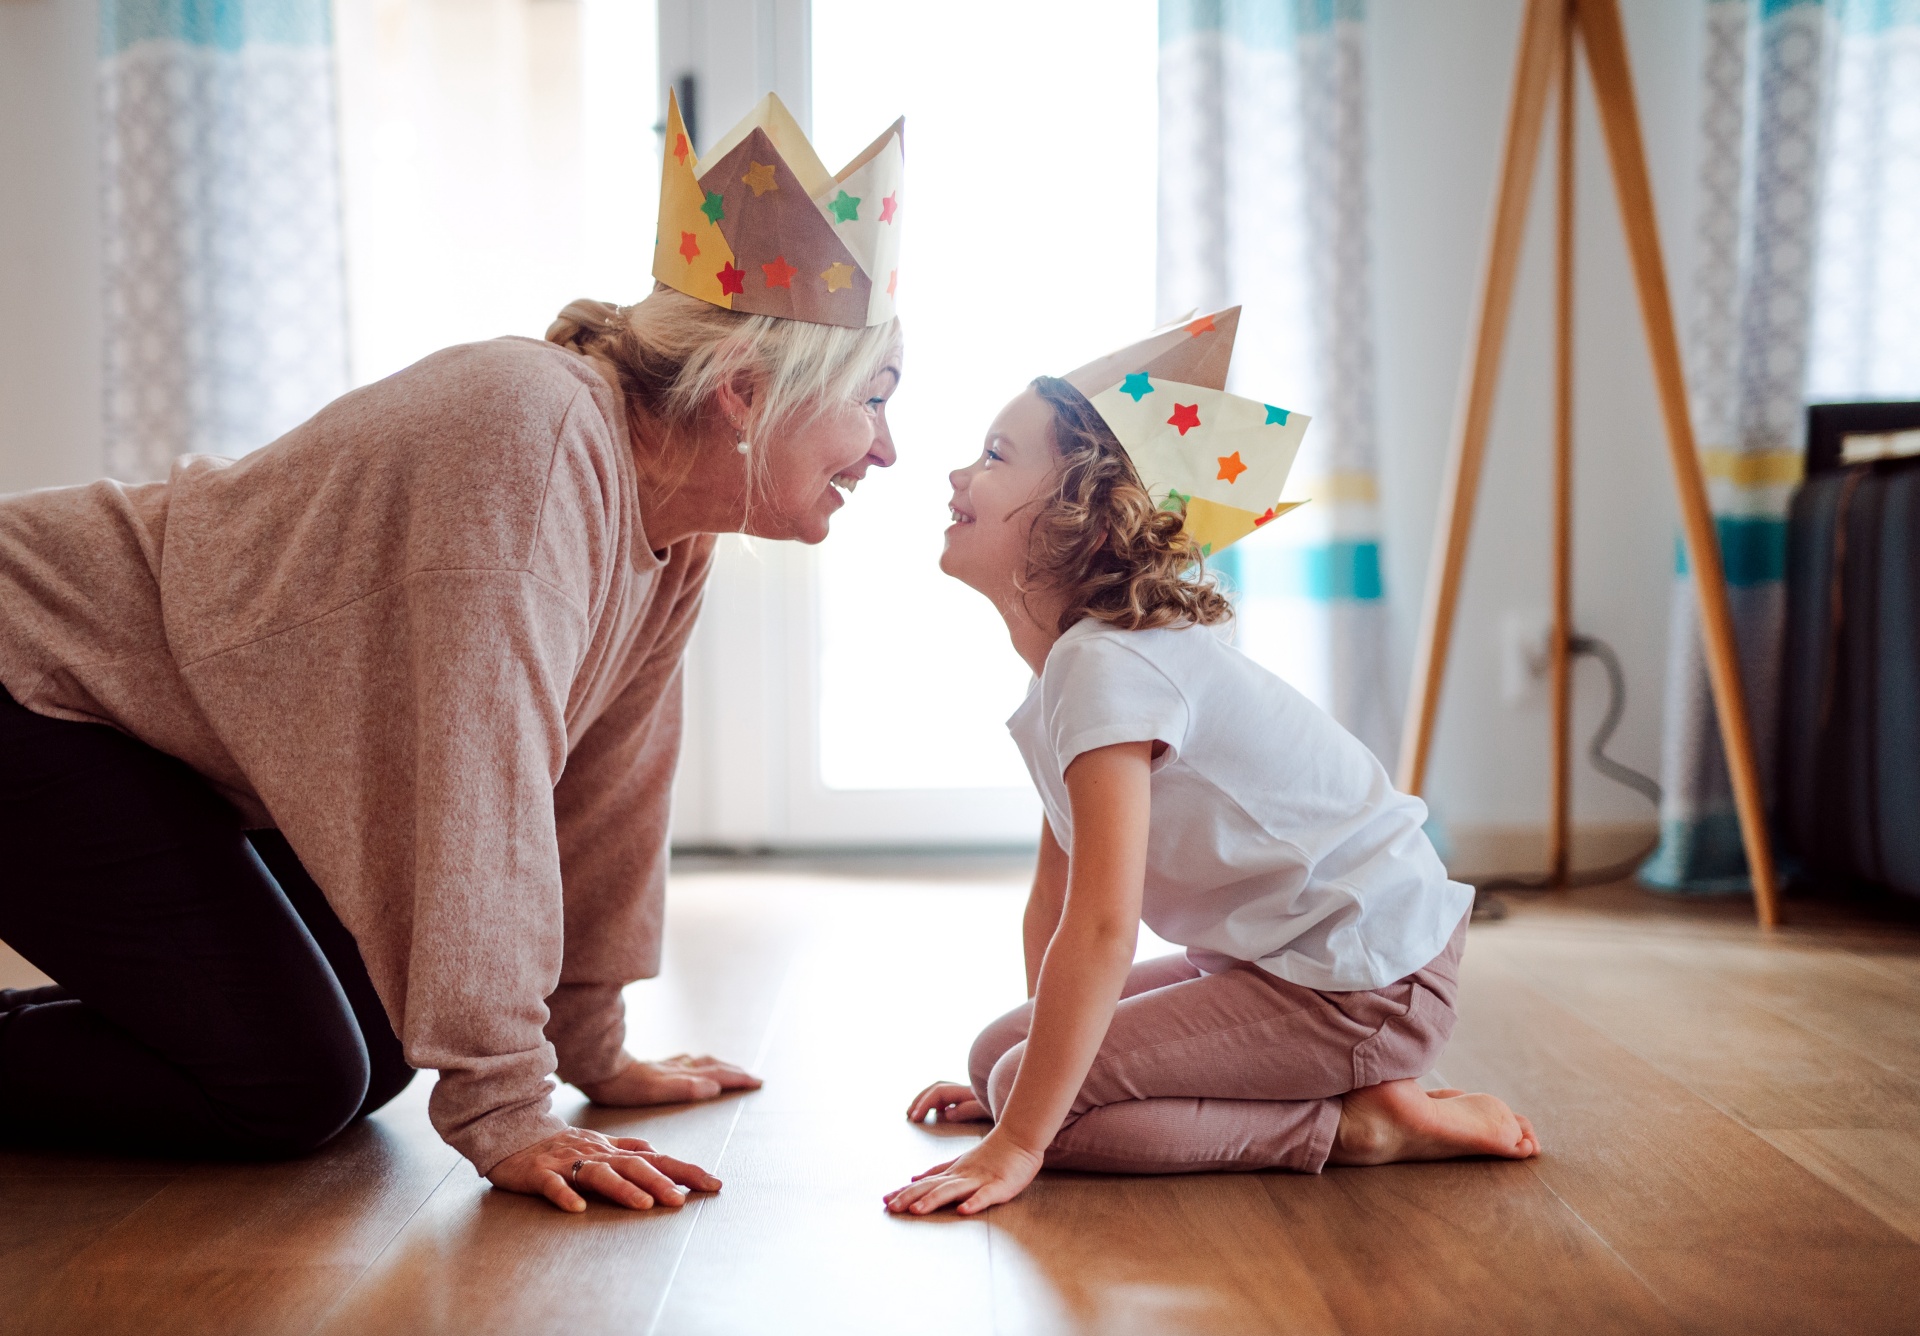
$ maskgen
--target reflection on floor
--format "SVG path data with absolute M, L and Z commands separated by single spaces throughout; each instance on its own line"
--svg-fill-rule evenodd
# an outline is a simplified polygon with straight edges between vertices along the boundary
M 727 1190 L 677 1212 L 560 1214 L 538 1202 L 491 1192 L 426 1126 L 424 1077 L 397 1105 L 304 1162 L 264 1166 L 182 1165 L 0 1153 L 0 1329 L 22 1332 L 633 1333 L 1012 1333 L 1912 1331 L 1920 1303 L 1920 932 L 1911 919 L 1794 903 L 1795 927 L 1762 939 L 1739 903 L 1663 902 L 1626 887 L 1521 901 L 1508 921 L 1474 928 L 1465 964 L 1462 1023 L 1440 1074 L 1450 1083 L 1497 1091 L 1534 1119 L 1548 1151 L 1540 1160 L 1149 1180 L 1056 1175 L 982 1220 L 899 1221 L 882 1215 L 879 1194 L 960 1145 L 961 1135 L 905 1125 L 900 1110 L 926 1080 L 956 1074 L 977 1025 L 1019 998 L 1019 872 L 1006 863 L 706 865 L 676 873 L 666 974 L 630 993 L 639 1051 L 709 1050 L 750 1060 L 768 1079 L 761 1093 L 653 1115 L 609 1114 L 564 1094 L 561 1111 L 597 1127 L 641 1135 L 718 1170 Z

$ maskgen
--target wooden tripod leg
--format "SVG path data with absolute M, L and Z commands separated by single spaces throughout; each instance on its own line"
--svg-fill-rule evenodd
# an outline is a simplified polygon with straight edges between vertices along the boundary
M 1563 0 L 1529 0 L 1523 26 L 1490 240 L 1474 327 L 1474 342 L 1448 458 L 1406 713 L 1396 783 L 1403 791 L 1418 794 L 1424 785 L 1436 712 L 1442 686 L 1511 305 L 1545 111 L 1566 20 Z
M 1575 159 L 1574 124 L 1575 101 L 1574 30 L 1570 22 L 1563 30 L 1560 54 L 1556 178 L 1556 312 L 1552 556 L 1553 618 L 1550 648 L 1550 775 L 1547 879 L 1552 887 L 1563 890 L 1570 882 L 1571 736 L 1573 349 Z
M 1719 549 L 1689 415 L 1682 368 L 1617 0 L 1574 0 L 1578 26 L 1586 53 L 1622 216 L 1667 435 L 1689 559 L 1699 598 L 1709 675 L 1761 925 L 1772 927 L 1781 922 L 1775 875 Z

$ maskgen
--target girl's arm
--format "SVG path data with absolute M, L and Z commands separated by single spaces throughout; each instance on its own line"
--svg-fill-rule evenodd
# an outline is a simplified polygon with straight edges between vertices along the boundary
M 1043 817 L 1039 851 L 1033 883 L 1023 920 L 1023 936 L 1028 998 L 1033 997 L 1037 990 L 1043 959 L 1060 921 L 1067 894 L 1069 874 L 1069 858 L 1059 844 L 1048 821 Z
M 1065 773 L 1073 815 L 1075 851 L 1069 862 L 1065 906 L 1039 969 L 1032 1023 L 1018 1075 L 996 1126 L 976 1147 L 950 1163 L 939 1166 L 887 1197 L 888 1210 L 921 1214 L 958 1202 L 961 1214 L 972 1214 L 1018 1195 L 1039 1171 L 1045 1152 L 1067 1116 L 1103 1040 L 1130 968 L 1137 940 L 1150 810 L 1150 742 L 1116 744 L 1081 754 Z

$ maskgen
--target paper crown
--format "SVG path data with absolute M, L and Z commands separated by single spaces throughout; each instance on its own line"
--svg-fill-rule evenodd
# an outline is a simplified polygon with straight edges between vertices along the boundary
M 1079 368 L 1063 378 L 1086 396 L 1123 446 L 1153 498 L 1166 508 L 1185 508 L 1185 531 L 1211 556 L 1302 503 L 1278 500 L 1310 419 L 1296 412 L 1224 392 L 1241 308 L 1235 307 L 1163 328 L 1135 344 Z
M 667 286 L 722 307 L 745 312 L 855 328 L 883 323 L 893 317 L 899 246 L 899 214 L 904 167 L 903 120 L 898 120 L 835 176 L 827 173 L 799 125 L 771 92 L 701 159 L 697 159 L 675 98 L 670 91 L 653 276 Z

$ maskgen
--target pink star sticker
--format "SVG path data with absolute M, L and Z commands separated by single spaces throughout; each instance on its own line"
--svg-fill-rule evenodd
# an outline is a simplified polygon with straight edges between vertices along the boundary
M 1174 412 L 1167 422 L 1177 428 L 1182 438 L 1191 429 L 1201 425 L 1197 404 L 1185 405 L 1176 403 Z
M 898 206 L 896 194 L 890 194 L 882 199 L 882 208 L 879 221 L 885 223 L 892 222 Z

